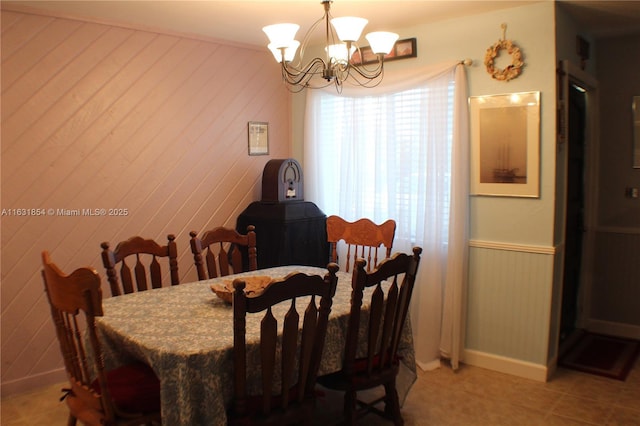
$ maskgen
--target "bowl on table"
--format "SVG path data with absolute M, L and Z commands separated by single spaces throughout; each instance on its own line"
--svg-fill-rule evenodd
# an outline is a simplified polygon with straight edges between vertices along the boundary
M 245 292 L 248 296 L 256 295 L 262 292 L 272 281 L 271 277 L 267 276 L 250 276 L 246 277 L 243 277 L 246 283 Z M 227 303 L 231 304 L 233 297 L 233 279 L 226 279 L 220 283 L 212 284 L 211 287 L 212 291 L 221 299 Z

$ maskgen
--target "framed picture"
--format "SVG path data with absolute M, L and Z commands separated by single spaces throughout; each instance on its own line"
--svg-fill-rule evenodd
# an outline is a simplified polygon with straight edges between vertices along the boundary
M 405 39 L 396 41 L 393 48 L 390 53 L 386 54 L 384 57 L 384 61 L 408 58 L 413 57 L 417 57 L 417 45 L 416 38 Z M 355 51 L 352 56 L 351 60 L 355 65 L 376 63 L 378 60 L 377 55 L 372 52 L 371 48 L 368 46 Z
M 633 125 L 633 168 L 640 169 L 640 96 L 634 96 L 632 103 Z
M 540 92 L 524 92 L 509 94 L 469 97 L 471 140 L 471 176 L 470 189 L 472 195 L 527 197 L 539 197 L 540 161 Z
M 268 122 L 248 122 L 248 155 L 269 155 L 268 127 Z

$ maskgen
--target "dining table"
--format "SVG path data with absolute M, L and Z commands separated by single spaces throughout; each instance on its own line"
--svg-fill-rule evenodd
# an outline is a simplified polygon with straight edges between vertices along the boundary
M 103 316 L 96 318 L 96 325 L 107 369 L 135 360 L 144 362 L 151 366 L 160 380 L 162 424 L 171 426 L 226 425 L 226 412 L 233 398 L 233 310 L 231 305 L 220 298 L 212 291 L 212 285 L 221 285 L 226 281 L 248 276 L 266 276 L 277 280 L 293 272 L 299 272 L 324 276 L 328 269 L 308 266 L 290 265 L 269 268 L 112 297 L 103 300 Z M 351 291 L 351 273 L 338 272 L 338 281 L 328 325 L 324 349 L 318 375 L 331 373 L 341 369 L 350 307 Z M 400 401 L 404 399 L 417 376 L 410 322 L 408 316 L 399 347 L 402 379 L 397 384 Z M 247 338 L 259 339 L 259 320 L 247 322 Z M 363 308 L 362 324 L 367 322 L 367 304 Z

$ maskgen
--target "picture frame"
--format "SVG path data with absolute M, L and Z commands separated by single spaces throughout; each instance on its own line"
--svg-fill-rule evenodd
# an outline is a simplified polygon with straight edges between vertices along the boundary
M 470 191 L 471 195 L 526 197 L 538 198 L 540 189 L 540 91 L 496 95 L 469 97 L 471 141 L 471 174 Z
M 269 155 L 268 122 L 249 121 L 248 124 L 248 155 Z
M 632 100 L 632 113 L 633 127 L 632 134 L 633 140 L 632 167 L 635 169 L 640 169 L 640 96 L 634 96 Z
M 385 62 L 393 60 L 417 57 L 417 38 L 409 38 L 396 41 L 390 53 L 387 54 L 383 57 Z M 378 62 L 377 55 L 373 53 L 370 46 L 366 46 L 354 52 L 351 58 L 351 62 L 356 65 L 364 65 Z

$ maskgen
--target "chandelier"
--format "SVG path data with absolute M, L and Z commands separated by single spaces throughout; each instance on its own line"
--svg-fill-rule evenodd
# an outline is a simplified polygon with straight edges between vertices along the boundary
M 384 56 L 390 52 L 398 38 L 398 34 L 383 31 L 369 33 L 365 36 L 376 59 L 372 64 L 367 65 L 357 42 L 368 20 L 356 17 L 346 17 L 332 18 L 330 11 L 332 0 L 323 0 L 324 15 L 310 27 L 301 43 L 294 38 L 300 26 L 296 24 L 288 23 L 270 25 L 263 28 L 270 41 L 268 47 L 281 67 L 283 80 L 291 92 L 298 92 L 306 88 L 319 88 L 334 84 L 339 93 L 345 82 L 366 87 L 375 87 L 382 81 Z M 323 22 L 325 29 L 325 58 L 316 57 L 304 64 L 304 53 L 313 32 Z M 352 60 L 352 56 L 357 50 L 359 61 Z M 296 53 L 300 47 L 299 55 L 296 59 Z

